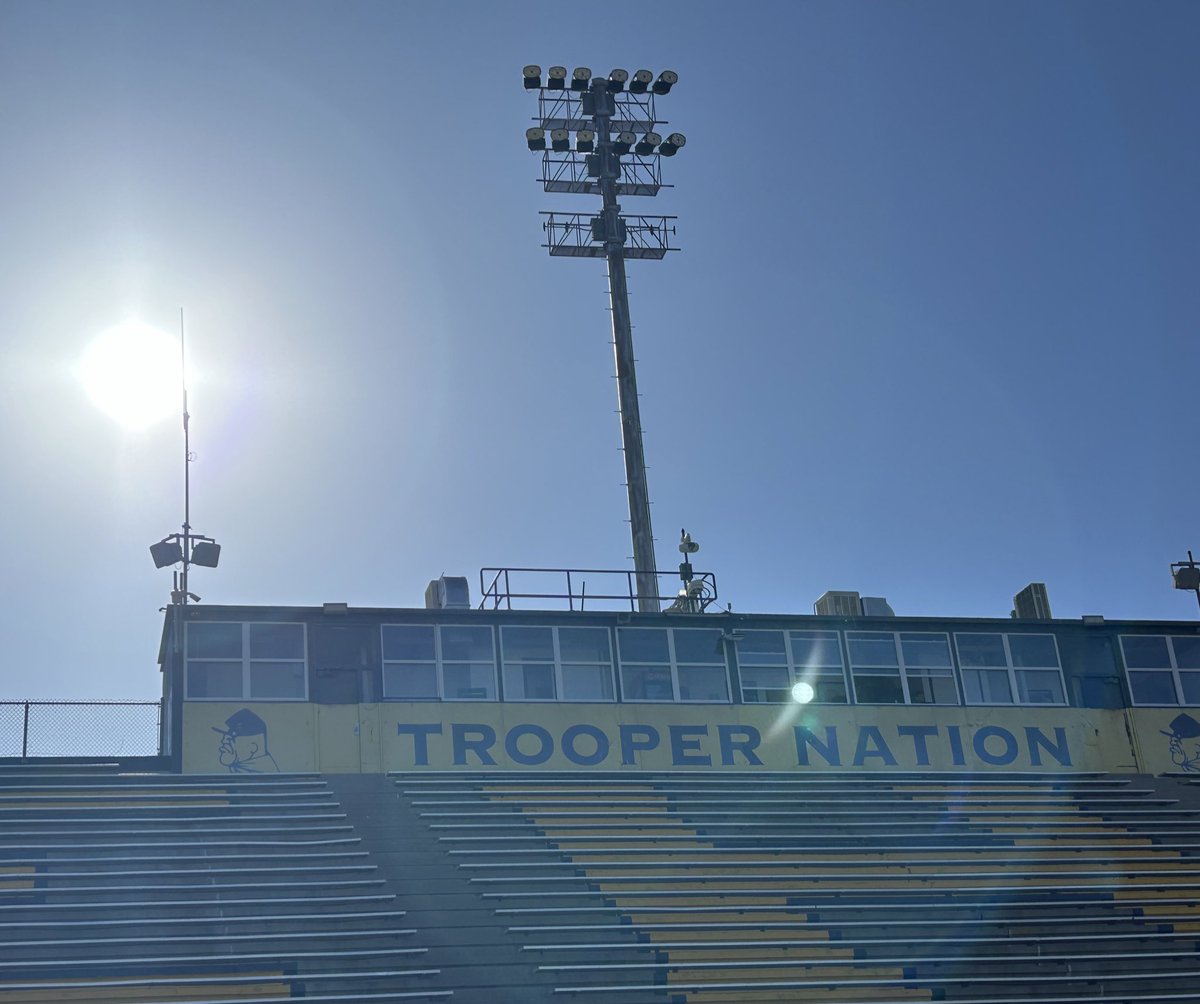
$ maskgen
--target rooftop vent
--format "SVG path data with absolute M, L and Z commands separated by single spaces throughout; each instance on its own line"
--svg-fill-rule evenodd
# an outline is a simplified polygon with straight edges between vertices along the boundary
M 1048 620 L 1052 618 L 1048 596 L 1045 584 L 1035 582 L 1028 585 L 1014 596 L 1011 617 L 1015 619 L 1028 620 Z
M 470 609 L 470 601 L 468 580 L 464 577 L 450 576 L 442 576 L 429 582 L 425 595 L 425 609 Z

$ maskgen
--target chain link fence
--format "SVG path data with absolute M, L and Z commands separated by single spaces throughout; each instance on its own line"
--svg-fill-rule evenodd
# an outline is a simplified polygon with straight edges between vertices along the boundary
M 26 700 L 22 701 L 0 701 L 0 757 L 98 757 L 157 756 L 159 752 L 161 705 L 159 701 L 72 701 Z

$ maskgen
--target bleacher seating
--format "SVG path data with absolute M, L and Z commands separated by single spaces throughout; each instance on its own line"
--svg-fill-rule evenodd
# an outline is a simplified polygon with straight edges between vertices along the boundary
M 315 774 L 184 776 L 126 773 L 114 766 L 11 763 L 0 766 L 0 1004 L 61 1004 L 65 1002 L 259 1002 L 301 997 L 310 1002 L 381 1002 L 449 997 L 451 992 L 436 985 L 437 970 L 423 964 L 429 949 L 413 943 L 413 932 L 325 782 Z
M 979 1004 L 1010 1002 L 1200 1001 L 1200 802 L 1173 780 L 1097 774 L 885 774 L 511 773 L 483 772 L 393 774 L 400 795 L 549 979 L 557 996 L 617 1004 L 660 1000 L 698 1002 L 951 1000 Z

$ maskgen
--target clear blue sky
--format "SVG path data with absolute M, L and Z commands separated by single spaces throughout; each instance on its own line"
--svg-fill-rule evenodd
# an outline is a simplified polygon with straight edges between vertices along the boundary
M 197 375 L 193 389 L 193 525 L 225 545 L 220 570 L 196 572 L 191 585 L 208 602 L 420 606 L 427 579 L 497 565 L 626 567 L 630 553 L 602 264 L 546 257 L 538 210 L 588 208 L 589 200 L 542 193 L 522 135 L 536 106 L 519 81 L 523 63 L 674 68 L 681 82 L 659 109 L 690 143 L 666 168 L 675 188 L 626 208 L 679 215 L 680 254 L 629 267 L 659 565 L 672 567 L 679 527 L 689 528 L 735 611 L 805 611 L 830 587 L 887 596 L 900 615 L 1007 615 L 1012 594 L 1030 580 L 1045 580 L 1056 615 L 1194 619 L 1195 598 L 1171 589 L 1167 565 L 1199 545 L 1200 472 L 1195 459 L 1200 253 L 1200 5 L 1193 3 L 671 3 L 608 5 L 511 3 L 5 3 L 0 6 L 0 193 L 0 459 L 3 463 L 3 696 L 155 696 L 157 634 L 171 576 L 152 567 L 146 547 L 181 522 L 181 433 L 176 418 L 130 434 L 94 408 L 74 374 L 79 356 L 95 334 L 133 316 L 173 332 L 182 305 Z

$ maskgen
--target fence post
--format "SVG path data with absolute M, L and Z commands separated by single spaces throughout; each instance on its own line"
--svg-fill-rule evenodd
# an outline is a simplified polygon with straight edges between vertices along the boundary
M 27 759 L 29 724 L 30 703 L 27 699 L 24 703 L 23 722 L 22 759 Z

